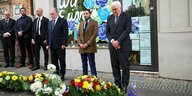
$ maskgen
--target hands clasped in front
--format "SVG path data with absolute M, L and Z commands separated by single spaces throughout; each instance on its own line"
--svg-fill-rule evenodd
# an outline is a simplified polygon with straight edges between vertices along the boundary
M 79 44 L 79 48 L 84 49 L 85 49 L 89 46 L 88 45 L 87 43 L 83 44 Z
M 113 46 L 114 47 L 116 48 L 114 49 L 120 49 L 121 47 L 119 41 L 112 39 L 111 42 Z

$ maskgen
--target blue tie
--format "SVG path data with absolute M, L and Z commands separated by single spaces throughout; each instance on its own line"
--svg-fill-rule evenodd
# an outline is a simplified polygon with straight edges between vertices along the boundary
M 84 31 L 85 33 L 88 25 L 88 20 L 85 20 L 85 24 Z

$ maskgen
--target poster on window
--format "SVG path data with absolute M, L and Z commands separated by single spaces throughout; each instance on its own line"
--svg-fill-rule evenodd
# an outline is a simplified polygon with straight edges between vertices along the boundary
M 144 33 L 140 34 L 140 49 L 151 49 L 151 40 L 150 33 Z
M 141 16 L 143 17 L 139 17 L 139 27 L 140 25 L 139 30 L 140 33 L 145 32 L 150 32 L 150 16 Z
M 132 51 L 139 51 L 140 50 L 139 46 L 140 48 L 139 40 L 132 40 Z
M 151 50 L 140 50 L 140 64 L 143 65 L 151 65 Z

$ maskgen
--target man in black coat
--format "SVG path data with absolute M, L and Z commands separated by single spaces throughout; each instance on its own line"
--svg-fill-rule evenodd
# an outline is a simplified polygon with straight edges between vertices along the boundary
M 62 18 L 61 19 L 58 15 L 58 13 L 56 9 L 51 9 L 50 11 L 50 15 L 52 19 L 49 23 L 48 25 L 48 29 L 47 44 L 47 48 L 49 48 L 50 46 L 51 52 L 51 59 L 52 65 L 53 63 L 56 67 L 56 74 L 60 74 L 61 79 L 63 80 L 65 79 L 64 75 L 65 77 L 66 69 L 66 59 L 65 61 L 66 48 L 68 44 L 67 42 L 68 36 L 68 24 L 66 20 Z M 58 63 L 58 59 L 60 62 L 60 68 L 58 64 Z
M 6 62 L 5 68 L 9 67 L 11 67 L 9 66 L 14 67 L 15 57 L 15 35 L 14 31 L 15 23 L 15 19 L 14 21 L 11 17 L 10 19 L 10 13 L 9 11 L 5 11 L 4 13 L 4 17 L 6 17 L 0 21 L 0 36 L 2 41 L 4 53 L 5 64 Z M 9 55 L 10 53 L 10 57 Z
M 48 29 L 48 25 L 49 19 L 43 16 L 43 10 L 42 8 L 38 8 L 36 11 L 36 15 L 39 16 L 34 20 L 33 25 L 32 40 L 32 44 L 36 45 L 35 46 L 35 67 L 31 70 L 34 71 L 38 69 L 40 69 L 40 50 L 42 46 L 44 53 L 44 70 L 47 70 L 48 58 L 48 50 L 46 48 L 46 40 Z
M 28 16 L 26 14 L 26 8 L 22 7 L 20 10 L 20 12 L 22 16 L 17 20 L 15 29 L 17 36 L 18 41 L 19 43 L 21 54 L 21 64 L 18 65 L 17 68 L 23 67 L 25 66 L 26 52 L 26 48 L 28 53 L 29 59 L 29 69 L 32 69 L 33 67 L 33 57 L 31 45 L 32 25 L 32 19 Z
M 125 13 L 121 11 L 121 3 L 118 1 L 114 1 L 112 4 L 112 10 L 113 14 L 108 17 L 107 24 L 107 37 L 109 41 L 109 49 L 110 53 L 111 63 L 113 74 L 115 80 L 115 84 L 121 88 L 125 91 L 127 90 L 127 85 L 128 87 L 130 73 L 129 66 L 129 60 L 128 60 L 131 49 L 131 41 L 129 35 L 129 34 L 131 31 L 131 17 Z M 122 74 L 121 76 L 120 65 L 122 68 Z

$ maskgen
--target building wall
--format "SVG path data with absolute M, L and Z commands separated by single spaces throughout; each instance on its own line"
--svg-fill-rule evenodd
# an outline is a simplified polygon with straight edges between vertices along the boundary
M 159 49 L 158 47 L 159 53 L 159 72 L 160 76 L 165 77 L 179 79 L 192 80 L 192 50 L 191 52 L 192 46 L 192 0 L 157 0 L 158 10 L 157 14 L 158 18 L 158 43 Z

